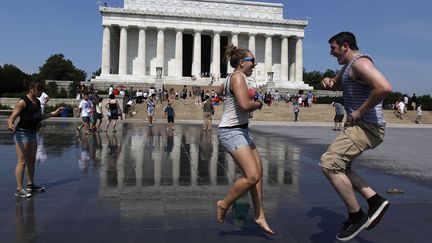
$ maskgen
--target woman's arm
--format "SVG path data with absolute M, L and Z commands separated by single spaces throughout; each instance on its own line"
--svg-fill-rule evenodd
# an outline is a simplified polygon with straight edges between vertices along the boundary
M 232 90 L 241 110 L 248 112 L 251 112 L 255 110 L 263 108 L 262 107 L 262 102 L 260 101 L 254 101 L 250 99 L 249 100 L 248 88 L 246 84 L 246 80 L 245 80 L 243 75 L 239 73 L 236 73 L 231 76 L 230 85 Z
M 14 132 L 15 130 L 14 122 L 21 112 L 25 107 L 25 102 L 23 99 L 19 99 L 15 105 L 15 107 L 9 119 L 8 120 L 8 128 L 9 130 Z
M 63 113 L 64 107 L 60 107 L 58 108 L 54 111 L 49 113 L 44 114 L 42 118 L 44 120 L 54 116 L 58 116 L 62 111 Z

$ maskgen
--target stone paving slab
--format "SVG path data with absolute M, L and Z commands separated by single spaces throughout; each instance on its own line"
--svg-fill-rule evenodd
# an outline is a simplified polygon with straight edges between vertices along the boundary
M 253 222 L 253 212 L 247 196 L 235 203 L 236 214 L 229 211 L 225 224 L 216 223 L 215 202 L 226 194 L 231 184 L 239 174 L 231 158 L 223 152 L 217 141 L 216 132 L 202 132 L 199 122 L 191 123 L 179 122 L 174 133 L 167 132 L 164 123 L 158 123 L 152 128 L 148 128 L 146 123 L 131 121 L 118 123 L 118 132 L 98 133 L 90 136 L 76 135 L 77 120 L 54 119 L 47 121 L 39 136 L 38 162 L 36 168 L 36 182 L 47 186 L 47 191 L 26 199 L 18 199 L 13 195 L 15 187 L 14 170 L 16 162 L 15 149 L 11 135 L 6 129 L 4 118 L 0 118 L 0 184 L 0 242 L 237 242 L 336 242 L 335 236 L 346 217 L 344 205 L 323 176 L 317 165 L 320 157 L 336 134 L 328 123 L 301 125 L 254 123 L 251 131 L 264 162 L 264 203 L 269 223 L 276 232 L 274 236 L 265 235 Z M 429 229 L 432 225 L 431 154 L 428 149 L 432 141 L 432 131 L 427 128 L 389 127 L 385 142 L 375 150 L 366 153 L 357 160 L 355 168 L 380 193 L 388 198 L 392 205 L 382 222 L 374 230 L 363 232 L 350 242 L 429 242 L 431 234 Z M 402 188 L 406 193 L 391 196 L 385 192 L 390 187 Z M 415 163 L 411 163 L 413 154 L 417 155 Z M 363 208 L 367 209 L 365 201 L 361 201 Z M 424 168 L 423 173 L 417 173 L 420 168 Z M 386 166 L 397 162 L 397 166 Z

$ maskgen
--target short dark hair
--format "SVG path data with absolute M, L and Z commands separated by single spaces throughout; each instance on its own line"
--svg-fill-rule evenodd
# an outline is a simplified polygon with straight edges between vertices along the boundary
M 109 97 L 111 99 L 115 99 L 115 95 L 114 94 L 110 94 Z
M 335 42 L 340 46 L 346 43 L 347 43 L 350 49 L 353 50 L 359 50 L 359 49 L 356 42 L 356 38 L 354 34 L 350 32 L 344 31 L 346 32 L 341 32 L 337 34 L 330 38 L 328 42 L 331 44 L 333 42 Z

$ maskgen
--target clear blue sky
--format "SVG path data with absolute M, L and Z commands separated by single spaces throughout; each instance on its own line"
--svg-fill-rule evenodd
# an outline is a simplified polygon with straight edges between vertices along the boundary
M 370 54 L 378 67 L 393 85 L 395 91 L 422 94 L 432 94 L 432 53 L 432 2 L 427 0 L 296 0 L 261 0 L 267 2 L 284 3 L 284 17 L 288 19 L 309 19 L 309 25 L 306 29 L 304 43 L 304 66 L 307 71 L 317 70 L 322 72 L 328 69 L 341 69 L 335 59 L 329 55 L 328 38 L 341 31 L 351 31 L 356 34 L 360 50 L 364 53 Z M 101 17 L 96 0 L 5 0 L 0 3 L 0 25 L 2 32 L 0 36 L 0 65 L 12 63 L 28 74 L 36 72 L 49 56 L 56 53 L 62 53 L 68 59 L 72 60 L 75 66 L 86 71 L 89 76 L 101 66 L 101 40 L 102 36 Z M 123 7 L 123 0 L 106 0 L 109 6 Z

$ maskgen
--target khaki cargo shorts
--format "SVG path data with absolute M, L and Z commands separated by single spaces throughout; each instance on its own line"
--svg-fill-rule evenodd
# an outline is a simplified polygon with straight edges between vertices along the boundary
M 385 131 L 384 127 L 359 121 L 358 121 L 353 125 L 349 125 L 345 124 L 345 128 L 335 139 L 330 145 L 327 151 L 322 155 L 320 165 L 322 167 L 330 170 L 336 173 L 345 173 L 350 170 L 352 161 L 364 151 L 369 149 L 373 149 L 383 142 Z

